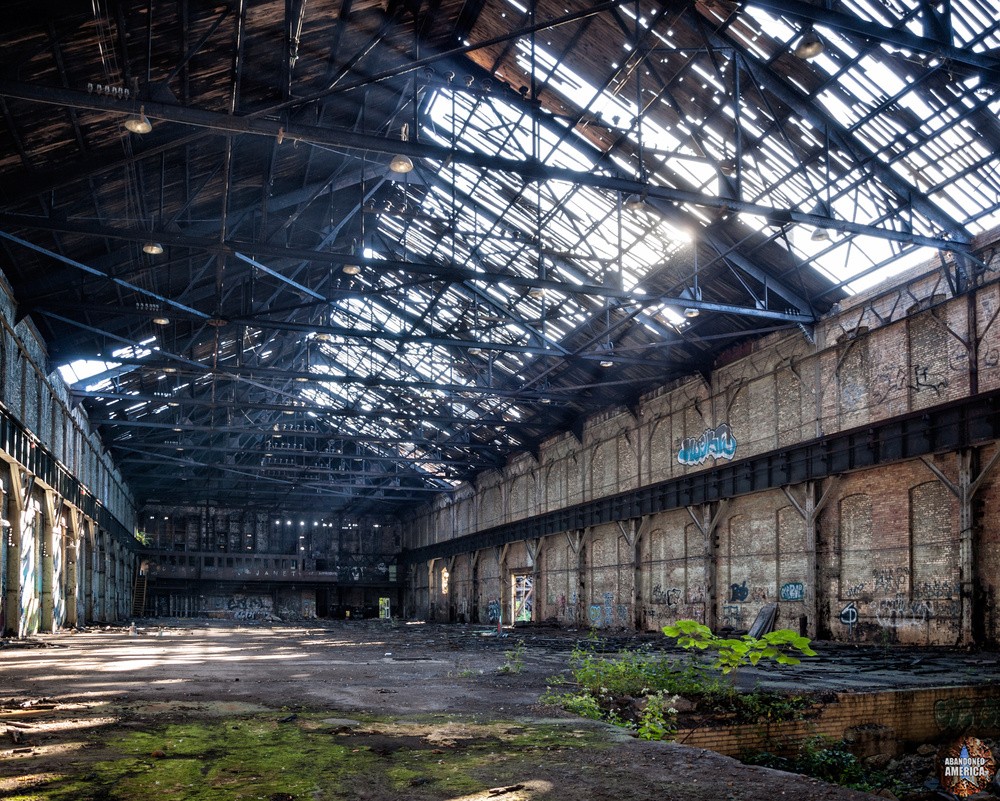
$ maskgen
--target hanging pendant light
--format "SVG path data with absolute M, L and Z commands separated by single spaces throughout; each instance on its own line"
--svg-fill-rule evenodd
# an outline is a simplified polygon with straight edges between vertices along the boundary
M 143 135 L 150 133 L 152 129 L 152 125 L 150 121 L 144 114 L 144 106 L 141 106 L 138 114 L 129 115 L 124 122 L 124 127 L 129 131 L 136 134 Z
M 397 154 L 392 157 L 388 168 L 393 172 L 399 174 L 405 174 L 411 172 L 414 168 L 414 164 L 410 158 L 401 154 Z M 405 142 L 408 141 L 408 124 L 404 124 L 401 130 L 401 140 Z
M 628 196 L 623 203 L 624 207 L 631 210 L 643 210 L 647 204 L 645 194 L 639 194 L 635 193 Z
M 823 242 L 831 240 L 831 229 L 819 226 L 813 229 L 810 237 L 811 241 L 818 242 Z M 826 202 L 821 200 L 815 206 L 812 211 L 812 214 L 825 217 L 833 217 L 830 206 Z
M 607 369 L 613 367 L 615 363 L 612 357 L 614 352 L 614 344 L 609 340 L 600 346 L 604 357 L 599 361 L 600 367 Z
M 805 60 L 809 60 L 817 57 L 825 51 L 825 44 L 814 28 L 808 27 L 804 32 L 792 51 L 795 56 Z
M 351 276 L 358 275 L 361 271 L 361 267 L 355 263 L 352 262 L 346 263 L 342 266 L 342 272 L 347 275 Z M 350 256 L 354 258 L 356 249 L 356 240 L 352 241 Z

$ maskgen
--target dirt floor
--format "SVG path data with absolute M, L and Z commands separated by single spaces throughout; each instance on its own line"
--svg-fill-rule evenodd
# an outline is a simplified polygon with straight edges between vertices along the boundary
M 367 799 L 544 801 L 626 799 L 859 799 L 872 797 L 796 775 L 746 766 L 715 753 L 671 743 L 639 741 L 623 730 L 579 718 L 538 703 L 547 678 L 565 669 L 570 648 L 585 634 L 561 631 L 510 632 L 505 638 L 481 627 L 408 624 L 370 621 L 317 623 L 304 625 L 179 620 L 162 625 L 147 623 L 136 628 L 98 629 L 39 636 L 28 641 L 4 641 L 0 651 L 0 799 L 136 799 L 155 793 L 158 799 L 265 799 L 269 801 Z M 521 672 L 502 673 L 506 653 L 518 638 L 526 642 Z

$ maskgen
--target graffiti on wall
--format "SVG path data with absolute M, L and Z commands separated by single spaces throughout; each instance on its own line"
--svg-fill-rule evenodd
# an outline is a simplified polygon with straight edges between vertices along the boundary
M 924 366 L 914 365 L 914 383 L 910 385 L 910 388 L 917 392 L 927 389 L 934 391 L 936 394 L 940 394 L 940 390 L 948 386 L 948 379 L 945 377 L 935 381 L 936 376 L 930 373 L 930 368 Z
M 690 437 L 682 439 L 677 458 L 678 462 L 685 465 L 696 465 L 704 463 L 708 458 L 719 459 L 719 458 L 730 459 L 734 457 L 738 444 L 728 423 L 723 423 L 714 429 L 706 429 L 699 438 Z
M 971 729 L 1000 731 L 1000 699 L 994 698 L 979 699 L 961 698 L 939 699 L 934 705 L 934 713 L 935 723 L 940 730 L 954 732 L 965 732 Z
M 40 605 L 42 572 L 40 568 L 40 561 L 35 534 L 34 526 L 28 525 L 22 530 L 21 541 L 19 580 L 20 582 L 19 637 L 25 637 L 38 631 L 40 623 Z
M 62 532 L 61 528 L 55 531 L 53 553 L 53 579 L 54 590 L 52 594 L 52 626 L 54 631 L 64 625 L 66 616 L 65 596 L 61 590 L 63 583 L 63 573 L 64 569 L 63 552 Z
M 737 629 L 741 629 L 746 628 L 747 613 L 742 605 L 736 604 L 725 604 L 722 609 L 723 625 L 728 628 Z
M 501 619 L 501 604 L 500 599 L 491 599 L 487 605 L 487 618 L 490 623 L 499 623 Z
M 957 581 L 951 581 L 943 579 L 932 579 L 932 580 L 921 582 L 914 586 L 914 596 L 923 599 L 941 599 L 950 600 L 960 596 L 960 583 Z
M 615 604 L 614 594 L 610 592 L 604 592 L 602 598 L 602 603 L 589 604 L 587 611 L 587 617 L 589 625 L 594 628 L 610 628 L 617 626 L 628 626 L 631 619 L 631 610 L 629 605 L 621 604 Z
M 908 373 L 904 367 L 884 369 L 874 377 L 871 390 L 873 398 L 876 404 L 881 404 L 892 394 L 901 392 L 907 385 Z
M 948 387 L 948 380 L 946 376 L 940 376 L 934 373 L 930 367 L 921 365 L 914 365 L 912 369 L 912 375 L 903 367 L 886 368 L 874 376 L 871 387 L 872 397 L 876 404 L 881 404 L 892 395 L 897 395 L 905 389 L 909 389 L 916 392 L 927 391 L 932 391 L 936 394 L 940 394 L 941 390 Z M 957 370 L 965 370 L 964 366 L 950 363 L 951 368 Z M 962 353 L 959 358 L 964 361 L 967 356 Z
M 745 580 L 740 585 L 734 584 L 736 583 L 730 585 L 730 602 L 735 603 L 741 603 L 747 601 L 750 595 L 750 591 Z
M 910 571 L 908 565 L 891 568 L 880 568 L 872 570 L 873 587 L 875 592 L 894 593 L 904 593 L 909 583 Z
M 863 581 L 846 588 L 844 597 L 851 598 L 858 598 L 865 593 L 866 583 Z
M 651 603 L 658 605 L 676 606 L 680 603 L 681 593 L 680 589 L 673 587 L 667 588 L 665 591 L 659 583 L 653 587 L 651 598 Z
M 226 598 L 226 609 L 230 616 L 237 620 L 246 620 L 263 619 L 271 616 L 274 610 L 270 596 L 235 594 Z
M 780 601 L 800 601 L 804 600 L 805 594 L 803 582 L 789 582 L 782 585 L 779 592 Z
M 934 616 L 933 608 L 927 601 L 912 601 L 901 595 L 894 598 L 878 600 L 875 605 L 875 614 L 878 624 L 883 628 L 896 628 L 921 625 L 925 623 Z

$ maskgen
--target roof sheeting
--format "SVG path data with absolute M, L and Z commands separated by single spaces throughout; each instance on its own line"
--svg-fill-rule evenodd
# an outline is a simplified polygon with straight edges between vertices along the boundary
M 120 7 L 110 4 L 55 19 L 30 4 L 15 4 L 3 34 L 0 137 L 0 260 L 19 298 L 145 500 L 208 500 L 353 511 L 402 508 L 468 478 L 594 412 L 712 363 L 731 344 L 783 327 L 807 324 L 839 298 L 944 251 L 966 260 L 971 237 L 1000 223 L 997 25 L 982 1 L 952 0 L 949 14 L 918 3 L 843 2 L 834 10 L 802 2 L 619 2 L 386 4 L 297 0 L 240 5 Z M 822 54 L 808 61 L 789 52 L 810 24 L 826 43 Z M 129 134 L 122 122 L 140 110 L 153 120 L 150 135 Z M 416 163 L 406 176 L 387 169 L 397 149 Z M 179 470 L 197 480 L 180 489 L 168 477 Z M 165 253 L 145 254 L 141 245 L 155 238 Z

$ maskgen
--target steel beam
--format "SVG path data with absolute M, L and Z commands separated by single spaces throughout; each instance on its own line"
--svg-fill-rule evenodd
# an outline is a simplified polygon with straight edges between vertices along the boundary
M 700 192 L 653 185 L 612 174 L 555 167 L 531 158 L 515 159 L 444 147 L 416 141 L 404 141 L 347 130 L 282 122 L 276 119 L 229 115 L 149 101 L 144 106 L 147 117 L 208 129 L 225 136 L 249 134 L 390 156 L 397 153 L 442 164 L 452 161 L 488 171 L 508 172 L 529 181 L 559 181 L 627 194 L 641 194 L 661 200 L 760 216 L 777 225 L 792 223 L 947 250 L 968 250 L 969 238 L 957 230 L 953 220 L 951 227 L 944 226 L 955 238 L 931 237 L 838 219 L 832 217 L 709 195 Z M 0 95 L 33 102 L 87 109 L 123 115 L 132 112 L 131 103 L 107 96 L 60 88 L 43 87 L 11 81 L 0 81 Z M 900 181 L 887 170 L 883 178 L 890 187 L 898 186 Z M 932 209 L 931 219 L 940 219 L 939 211 Z M 793 105 L 798 109 L 802 104 L 797 96 Z M 721 40 L 726 47 L 733 47 L 733 42 Z M 792 92 L 786 86 L 781 92 Z
M 316 300 L 332 304 L 336 301 L 284 275 L 277 269 L 260 262 L 261 256 L 332 265 L 357 263 L 370 270 L 382 272 L 399 271 L 462 283 L 506 284 L 527 289 L 544 289 L 568 295 L 582 295 L 615 299 L 640 306 L 670 304 L 751 317 L 758 317 L 805 324 L 813 324 L 816 318 L 812 314 L 779 311 L 659 295 L 647 296 L 603 285 L 567 282 L 515 274 L 480 271 L 451 264 L 443 265 L 394 259 L 367 260 L 356 256 L 306 248 L 292 248 L 232 240 L 222 243 L 207 237 L 196 237 L 164 231 L 156 234 L 158 242 L 165 245 L 203 250 L 209 253 L 231 255 L 253 268 L 258 269 Z M 68 233 L 79 233 L 127 241 L 144 242 L 150 238 L 149 232 L 138 229 L 125 229 L 0 212 L 0 224 L 12 226 Z M 112 280 L 141 293 L 152 294 L 93 269 L 87 268 L 92 274 Z M 181 306 L 183 310 L 205 320 L 212 315 Z M 181 305 L 156 295 L 160 301 L 176 307 Z M 380 338 L 405 337 L 385 332 Z M 0 235 L 28 244 L 17 238 L 0 231 Z M 531 352 L 553 352 L 536 346 Z M 255 324 L 255 318 L 245 318 L 246 324 Z M 245 251 L 254 253 L 256 257 L 245 256 Z M 476 342 L 473 346 L 482 347 L 484 343 Z M 806 303 L 793 297 L 792 302 Z M 460 344 L 449 341 L 448 345 Z
M 980 76 L 984 82 L 1000 84 L 1000 58 L 987 51 L 980 51 L 955 46 L 953 41 L 916 35 L 904 27 L 888 27 L 875 20 L 866 19 L 834 10 L 822 4 L 817 5 L 799 0 L 744 0 L 744 5 L 761 8 L 774 14 L 819 24 L 866 39 L 893 45 L 914 52 L 924 53 L 968 68 Z

